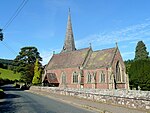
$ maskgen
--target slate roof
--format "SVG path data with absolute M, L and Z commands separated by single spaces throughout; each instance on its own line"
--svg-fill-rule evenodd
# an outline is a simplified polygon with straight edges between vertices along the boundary
M 116 48 L 112 48 L 108 49 L 100 50 L 96 51 L 92 52 L 92 53 L 89 59 L 85 68 L 88 69 L 98 68 L 110 66 L 113 59 L 114 55 L 116 51 Z
M 44 82 L 46 80 L 50 83 L 60 83 L 58 81 L 55 73 L 47 73 L 44 79 Z
M 47 69 L 58 69 L 62 68 L 77 67 L 82 66 L 87 56 L 90 49 L 91 48 L 84 48 L 86 49 L 82 49 L 73 51 L 67 52 L 56 54 L 53 55 L 46 68 Z

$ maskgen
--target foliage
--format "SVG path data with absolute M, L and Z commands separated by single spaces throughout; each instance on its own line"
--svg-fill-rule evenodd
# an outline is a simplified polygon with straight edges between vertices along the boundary
M 42 72 L 40 67 L 38 59 L 37 59 L 35 63 L 34 72 L 34 76 L 32 82 L 34 85 L 42 83 L 41 82 L 41 72 Z
M 126 71 L 128 75 L 129 73 L 129 79 L 130 87 L 131 85 L 133 89 L 134 88 L 138 89 L 139 86 L 141 89 L 142 90 L 150 90 L 150 57 L 148 57 L 149 52 L 146 51 L 146 47 L 144 43 L 142 42 L 144 41 L 139 41 L 137 44 L 135 53 L 135 57 L 134 60 L 129 60 L 124 62 L 126 67 Z
M 126 60 L 128 61 L 124 61 L 126 69 L 126 73 L 128 74 L 129 72 L 129 68 L 130 70 L 131 65 L 133 62 L 133 60 Z
M 0 68 L 0 76 L 3 80 L 4 79 L 14 80 L 12 81 L 16 80 L 20 80 L 20 78 L 21 74 L 19 73 L 15 73 L 14 75 L 14 72 L 10 70 Z
M 27 83 L 31 83 L 34 75 L 34 65 L 36 61 L 37 58 L 40 62 L 42 59 L 40 56 L 38 51 L 36 47 L 24 47 L 20 49 L 22 50 L 20 51 L 18 56 L 15 57 L 17 58 L 15 58 L 13 63 L 15 66 L 14 72 L 20 72 L 21 74 L 21 80 Z
M 13 60 L 4 59 L 0 59 L 0 68 L 7 69 L 13 69 Z
M 144 45 L 143 41 L 139 41 L 137 44 L 135 54 L 135 60 L 143 60 L 148 59 L 148 54 L 150 53 L 147 52 L 145 44 Z
M 130 85 L 131 85 L 137 89 L 138 89 L 138 86 L 140 86 L 141 90 L 150 90 L 150 60 L 138 60 L 134 61 L 131 65 L 131 66 L 129 70 L 129 77 Z
M 3 41 L 3 36 L 2 29 L 0 29 L 0 41 Z
M 15 81 L 7 79 L 4 79 L 0 78 L 0 86 L 7 84 L 13 84 Z

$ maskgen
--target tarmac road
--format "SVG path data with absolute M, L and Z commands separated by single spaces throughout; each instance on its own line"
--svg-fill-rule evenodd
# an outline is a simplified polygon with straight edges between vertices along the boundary
M 0 113 L 93 113 L 92 111 L 84 109 L 74 106 L 55 100 L 49 98 L 44 96 L 35 94 L 18 89 L 14 88 L 10 85 L 7 85 L 3 86 L 4 91 L 6 94 L 5 99 L 0 99 Z

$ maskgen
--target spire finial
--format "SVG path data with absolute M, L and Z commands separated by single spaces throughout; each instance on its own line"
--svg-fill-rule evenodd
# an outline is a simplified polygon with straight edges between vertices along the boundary
M 116 41 L 115 45 L 116 43 L 116 48 L 118 48 L 118 43 Z
M 69 9 L 69 15 L 70 13 L 70 7 Z
M 53 51 L 53 56 L 55 53 L 55 51 Z
M 90 49 L 92 47 L 91 43 L 89 43 Z

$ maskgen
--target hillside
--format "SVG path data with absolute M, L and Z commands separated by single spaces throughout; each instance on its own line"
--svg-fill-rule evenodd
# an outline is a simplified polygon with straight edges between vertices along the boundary
M 5 59 L 1 59 L 0 57 L 0 63 L 10 65 L 12 65 L 13 60 Z
M 15 79 L 18 80 L 20 79 L 20 74 L 18 73 L 14 74 L 14 72 L 10 70 L 0 68 L 0 78 L 4 79 L 15 80 Z
M 13 65 L 13 60 L 5 59 L 1 59 L 0 57 L 0 68 L 7 69 L 11 69 L 12 70 L 14 66 Z

